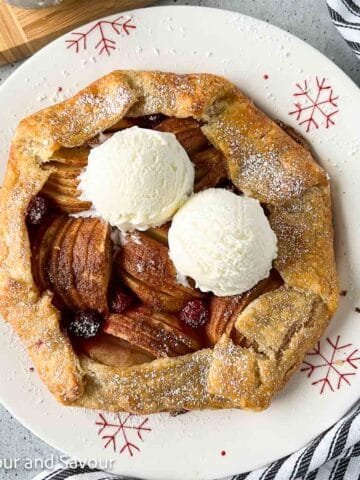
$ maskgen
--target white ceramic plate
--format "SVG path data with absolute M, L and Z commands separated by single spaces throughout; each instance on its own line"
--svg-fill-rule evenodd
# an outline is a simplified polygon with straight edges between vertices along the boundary
M 114 459 L 114 472 L 150 479 L 214 479 L 256 468 L 296 450 L 339 419 L 358 399 L 360 388 L 360 315 L 354 309 L 360 305 L 360 254 L 359 250 L 360 226 L 358 210 L 360 203 L 360 143 L 358 121 L 360 109 L 360 92 L 350 79 L 331 62 L 302 41 L 270 25 L 242 15 L 220 10 L 191 7 L 156 7 L 119 14 L 84 26 L 52 43 L 21 66 L 0 88 L 0 147 L 1 175 L 5 168 L 11 136 L 18 121 L 27 114 L 71 95 L 90 82 L 114 69 L 157 69 L 180 72 L 210 72 L 224 75 L 234 82 L 271 115 L 297 128 L 312 144 L 322 164 L 331 175 L 336 232 L 336 251 L 342 289 L 348 292 L 341 299 L 339 309 L 320 344 L 306 358 L 306 362 L 266 412 L 254 413 L 234 410 L 194 412 L 174 418 L 167 414 L 142 417 L 102 413 L 62 407 L 54 401 L 34 373 L 20 343 L 4 323 L 0 323 L 0 400 L 29 429 L 56 448 L 81 459 Z

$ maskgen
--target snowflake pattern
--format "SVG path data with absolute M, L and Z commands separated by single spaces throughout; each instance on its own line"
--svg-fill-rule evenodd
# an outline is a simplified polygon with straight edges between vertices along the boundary
M 96 43 L 94 47 L 100 56 L 103 52 L 110 56 L 112 50 L 115 50 L 116 46 L 116 42 L 113 37 L 119 36 L 122 33 L 130 35 L 131 30 L 136 29 L 136 25 L 132 24 L 132 18 L 125 20 L 123 16 L 121 16 L 112 21 L 106 20 L 100 20 L 93 24 L 86 32 L 71 32 L 72 38 L 66 40 L 68 50 L 69 49 L 74 49 L 76 53 L 82 50 L 87 50 L 89 37 L 94 38 Z
M 317 75 L 314 82 L 304 80 L 304 82 L 296 84 L 297 91 L 293 95 L 295 98 L 293 110 L 289 112 L 289 115 L 294 115 L 299 125 L 304 126 L 307 133 L 312 129 L 318 129 L 322 126 L 328 128 L 336 124 L 333 117 L 339 112 L 337 101 L 339 97 L 335 95 L 332 87 L 327 82 L 325 78 L 320 79 Z
M 360 363 L 360 351 L 350 343 L 345 344 L 341 344 L 339 334 L 334 341 L 328 338 L 322 343 L 319 341 L 314 349 L 307 353 L 301 369 L 302 372 L 307 372 L 307 378 L 313 378 L 312 385 L 320 385 L 320 395 L 329 390 L 333 392 L 340 389 L 344 384 L 351 385 L 350 378 L 355 375 Z
M 98 434 L 104 442 L 104 448 L 112 447 L 114 452 L 122 453 L 126 453 L 133 457 L 135 451 L 139 452 L 140 448 L 136 443 L 137 440 L 144 441 L 143 434 L 152 430 L 148 425 L 149 418 L 142 419 L 133 414 L 117 414 L 110 418 L 101 413 L 99 413 L 95 424 L 99 427 Z

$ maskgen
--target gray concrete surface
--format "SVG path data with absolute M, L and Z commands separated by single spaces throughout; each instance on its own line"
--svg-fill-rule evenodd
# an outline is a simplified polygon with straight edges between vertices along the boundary
M 330 21 L 326 7 L 325 0 L 192 0 L 188 1 L 176 0 L 169 1 L 163 0 L 155 2 L 155 5 L 200 5 L 227 9 L 240 12 L 272 23 L 298 36 L 322 52 L 342 68 L 356 83 L 360 86 L 360 63 L 351 52 Z M 25 459 L 30 458 L 49 458 L 58 456 L 58 452 L 39 440 L 14 419 L 4 408 L 0 407 L 0 480 L 28 480 L 37 473 L 33 470 L 25 470 Z M 19 464 L 16 469 L 7 469 L 1 468 L 4 459 L 12 458 L 20 458 Z M 12 71 L 16 69 L 19 63 L 10 66 L 0 67 L 0 83 L 7 78 Z

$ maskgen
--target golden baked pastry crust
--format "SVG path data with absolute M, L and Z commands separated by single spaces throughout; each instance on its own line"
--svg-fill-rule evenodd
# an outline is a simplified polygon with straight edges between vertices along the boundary
M 302 360 L 305 353 L 322 334 L 337 305 L 338 289 L 334 258 L 329 182 L 325 173 L 315 162 L 310 153 L 256 107 L 234 86 L 223 78 L 208 74 L 179 75 L 159 72 L 115 71 L 91 84 L 71 99 L 25 118 L 18 127 L 12 143 L 9 161 L 0 199 L 0 309 L 3 316 L 12 326 L 23 342 L 44 383 L 61 403 L 86 407 L 147 413 L 184 409 L 222 408 L 237 407 L 259 410 L 266 408 L 275 392 L 282 387 Z M 228 332 L 224 333 L 213 349 L 205 349 L 180 357 L 159 359 L 145 364 L 128 367 L 110 367 L 75 353 L 67 337 L 60 328 L 60 313 L 51 303 L 51 292 L 40 293 L 32 277 L 30 245 L 25 220 L 26 210 L 30 201 L 41 189 L 51 173 L 51 168 L 42 168 L 60 147 L 79 147 L 99 132 L 109 128 L 125 116 L 136 117 L 155 113 L 181 118 L 192 117 L 203 123 L 202 130 L 208 139 L 224 155 L 231 180 L 241 191 L 260 200 L 270 212 L 269 220 L 279 240 L 279 255 L 274 265 L 284 281 L 284 285 L 262 295 L 250 303 L 234 322 L 234 329 L 246 339 L 246 346 L 234 345 Z

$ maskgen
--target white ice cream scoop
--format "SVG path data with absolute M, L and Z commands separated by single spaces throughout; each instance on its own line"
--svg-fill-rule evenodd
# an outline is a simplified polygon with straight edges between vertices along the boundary
M 272 264 L 277 255 L 277 239 L 261 206 L 257 200 L 244 196 L 239 196 L 225 189 L 211 188 L 195 195 L 175 214 L 169 232 L 169 249 L 170 257 L 179 273 L 192 278 L 199 289 L 205 292 L 210 291 L 219 296 L 224 296 L 240 294 L 248 290 L 269 275 Z
M 90 151 L 87 168 L 81 173 L 79 188 L 82 192 L 81 198 L 92 203 L 95 214 L 100 216 L 122 231 L 141 230 L 161 225 L 170 219 L 192 192 L 194 181 L 194 168 L 185 150 L 177 140 L 174 134 L 154 131 L 137 127 L 133 127 L 116 133 L 102 144 Z

